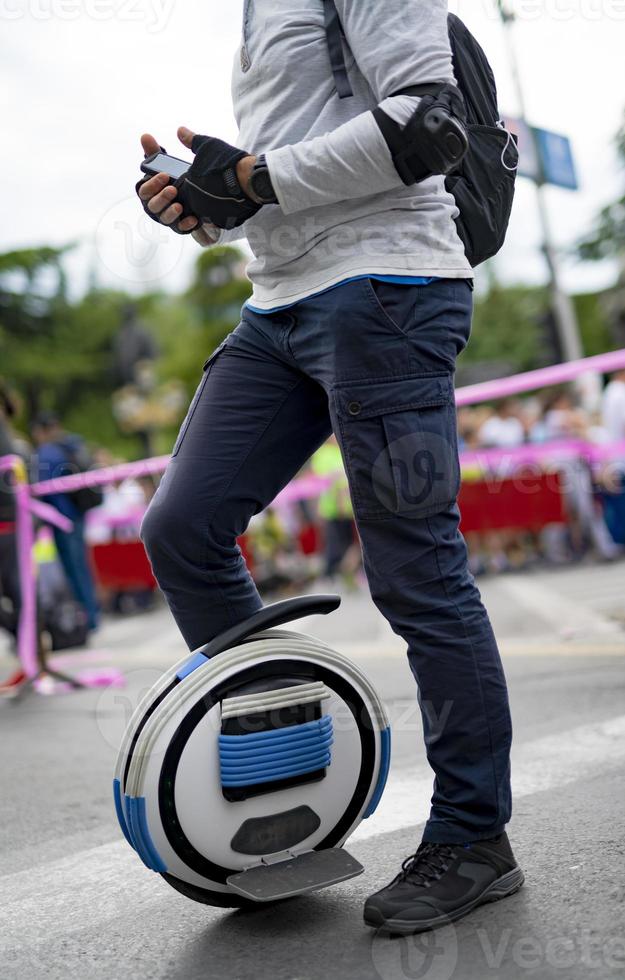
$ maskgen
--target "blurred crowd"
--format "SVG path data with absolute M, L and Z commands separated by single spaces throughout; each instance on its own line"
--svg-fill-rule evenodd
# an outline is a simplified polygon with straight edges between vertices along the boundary
M 479 468 L 480 450 L 510 450 L 511 456 L 494 469 L 498 479 L 515 474 L 514 451 L 524 446 L 586 442 L 591 444 L 616 447 L 616 453 L 605 466 L 593 467 L 573 452 L 570 458 L 560 458 L 557 465 L 563 501 L 564 520 L 538 528 L 517 528 L 513 508 L 509 514 L 509 528 L 466 532 L 473 574 L 498 573 L 529 568 L 538 563 L 560 564 L 583 560 L 613 561 L 625 554 L 625 370 L 614 375 L 588 409 L 578 388 L 565 388 L 517 399 L 505 399 L 497 403 L 458 410 L 459 444 L 465 463 L 464 478 L 478 481 L 487 475 Z M 356 588 L 365 584 L 347 484 L 336 439 L 331 441 L 311 462 L 310 472 L 322 477 L 335 473 L 334 481 L 314 505 L 307 500 L 289 508 L 272 509 L 253 522 L 249 536 L 261 539 L 262 566 L 256 570 L 257 578 L 285 590 L 302 586 L 308 578 L 320 577 L 316 586 Z M 270 530 L 271 547 L 264 539 Z
M 617 443 L 625 439 L 625 370 L 614 375 L 604 390 L 600 403 L 589 409 L 583 406 L 580 395 L 572 388 L 565 388 L 522 399 L 509 398 L 501 400 L 495 407 L 485 405 L 459 409 L 458 418 L 461 451 L 494 448 L 513 449 L 525 444 L 538 444 L 559 440 L 584 440 L 598 444 Z
M 560 563 L 591 558 L 610 562 L 625 553 L 625 370 L 613 376 L 590 410 L 575 388 L 563 388 L 536 396 L 503 400 L 494 405 L 459 409 L 459 440 L 467 480 L 480 480 L 480 452 L 493 449 L 510 451 L 509 468 L 497 478 L 510 477 L 514 471 L 514 452 L 524 446 L 582 441 L 616 448 L 608 465 L 596 467 L 574 454 L 558 461 L 557 469 L 562 480 L 565 520 L 539 529 L 517 528 L 512 507 L 507 527 L 466 532 L 473 573 L 498 573 L 528 567 L 537 562 Z M 43 500 L 71 522 L 71 530 L 40 524 L 35 551 L 39 574 L 40 628 L 54 649 L 80 644 L 98 627 L 101 609 L 122 613 L 150 607 L 156 586 L 139 539 L 140 522 L 157 484 L 157 478 L 124 479 L 103 488 L 51 494 Z M 301 591 L 304 587 L 356 589 L 365 586 L 360 551 L 347 481 L 337 440 L 333 437 L 313 458 L 301 477 L 312 480 L 313 490 L 280 502 L 254 519 L 240 544 L 261 590 L 267 595 Z M 118 461 L 106 449 L 90 450 L 79 435 L 68 433 L 51 412 L 36 417 L 27 438 L 15 430 L 17 404 L 9 389 L 0 384 L 0 457 L 13 454 L 22 458 L 32 482 L 113 465 Z M 6 474 L 0 478 L 0 626 L 15 638 L 20 604 L 14 496 Z

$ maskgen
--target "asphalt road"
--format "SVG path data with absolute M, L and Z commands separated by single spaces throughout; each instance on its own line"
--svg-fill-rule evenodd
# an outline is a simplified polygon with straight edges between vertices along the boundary
M 501 643 L 509 679 L 515 723 L 514 771 L 515 809 L 510 835 L 528 883 L 515 897 L 483 908 L 458 924 L 421 938 L 387 940 L 362 926 L 362 900 L 394 874 L 403 858 L 417 847 L 429 797 L 432 776 L 425 765 L 411 679 L 400 642 L 389 632 L 365 596 L 347 597 L 341 610 L 330 618 L 304 624 L 358 661 L 379 687 L 395 725 L 392 772 L 385 798 L 374 818 L 362 824 L 347 846 L 366 866 L 366 874 L 334 889 L 254 912 L 228 912 L 192 904 L 142 867 L 120 836 L 109 794 L 115 753 L 125 722 L 141 691 L 184 652 L 166 611 L 107 624 L 87 659 L 74 654 L 61 661 L 70 670 L 112 663 L 124 667 L 128 687 L 48 697 L 32 696 L 16 704 L 0 704 L 1 785 L 0 806 L 0 976 L 3 980 L 148 978 L 253 980 L 471 980 L 527 978 L 582 980 L 625 977 L 625 564 L 492 579 L 482 585 Z M 9 659 L 0 653 L 0 671 L 8 673 Z

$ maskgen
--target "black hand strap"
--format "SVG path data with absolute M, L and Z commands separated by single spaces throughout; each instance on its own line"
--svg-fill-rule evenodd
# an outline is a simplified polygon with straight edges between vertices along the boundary
M 335 84 L 340 99 L 352 97 L 354 93 L 348 76 L 343 47 L 344 34 L 338 13 L 333 0 L 324 0 L 325 24 L 331 65 Z
M 408 95 L 422 97 L 429 95 L 437 96 L 446 83 L 441 82 L 439 83 L 433 83 L 416 85 L 407 87 L 392 93 L 390 97 L 393 97 L 401 95 Z

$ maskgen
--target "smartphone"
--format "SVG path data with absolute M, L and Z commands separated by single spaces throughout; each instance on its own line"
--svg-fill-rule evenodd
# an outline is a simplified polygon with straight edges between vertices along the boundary
M 150 177 L 160 173 L 165 173 L 169 175 L 172 180 L 177 180 L 187 172 L 191 165 L 191 163 L 168 155 L 162 152 L 158 152 L 146 158 L 141 162 L 141 170 Z

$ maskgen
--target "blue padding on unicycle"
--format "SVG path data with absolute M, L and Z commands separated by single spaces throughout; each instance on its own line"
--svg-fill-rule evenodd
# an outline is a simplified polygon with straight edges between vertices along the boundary
M 206 663 L 208 658 L 200 653 L 195 653 L 180 669 L 176 675 L 181 682 L 183 680 L 201 666 Z
M 133 849 L 138 850 L 131 821 L 131 807 L 130 809 L 131 798 L 129 795 L 125 794 L 122 801 L 122 813 L 124 814 L 127 831 L 129 836 L 131 845 Z
M 132 848 L 134 846 L 129 831 L 124 813 L 121 795 L 121 785 L 120 780 L 116 778 L 113 782 L 113 786 L 114 800 L 116 813 L 120 827 L 125 838 Z
M 384 791 L 389 773 L 391 756 L 391 729 L 388 727 L 380 733 L 381 746 L 380 744 L 380 765 L 378 777 L 373 795 L 366 811 L 363 816 L 365 820 L 374 813 L 378 806 Z
M 292 778 L 327 768 L 331 762 L 331 747 L 333 740 L 333 729 L 331 716 L 327 715 L 322 718 L 308 723 L 244 735 L 219 735 L 219 746 L 222 787 L 245 787 Z
M 154 844 L 150 834 L 147 822 L 145 797 L 129 798 L 130 822 L 136 851 L 143 862 L 150 870 L 160 873 L 166 873 L 167 867 L 161 858 Z

